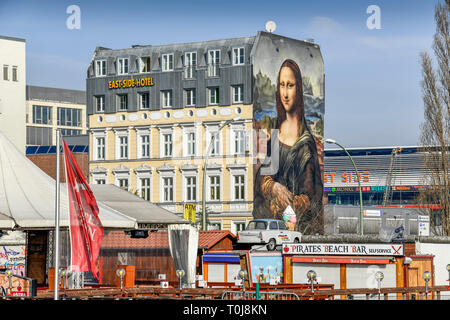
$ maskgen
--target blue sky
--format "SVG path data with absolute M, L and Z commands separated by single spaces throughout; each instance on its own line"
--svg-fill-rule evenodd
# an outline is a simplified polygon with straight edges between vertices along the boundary
M 432 38 L 435 32 L 434 7 L 438 0 L 361 0 L 273 1 L 197 0 L 185 1 L 178 0 L 164 1 L 98 1 L 32 1 L 0 0 L 0 35 L 26 38 L 27 54 L 27 84 L 85 90 L 86 69 L 96 46 L 103 46 L 115 49 L 129 47 L 134 44 L 165 44 L 257 35 L 257 31 L 264 30 L 266 21 L 273 20 L 277 25 L 276 34 L 299 39 L 313 38 L 321 48 L 325 66 L 325 137 L 334 139 L 347 147 L 418 145 L 420 125 L 423 120 L 423 105 L 420 86 L 421 72 L 419 55 L 422 50 L 431 52 Z M 67 14 L 65 8 L 74 4 L 81 8 L 81 30 L 71 30 L 66 27 Z M 381 11 L 381 29 L 368 30 L 366 22 L 370 15 L 365 11 L 369 5 L 378 5 Z

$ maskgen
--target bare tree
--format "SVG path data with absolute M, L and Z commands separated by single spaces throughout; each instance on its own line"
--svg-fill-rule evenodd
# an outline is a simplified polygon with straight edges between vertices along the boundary
M 424 189 L 419 198 L 422 203 L 438 205 L 436 209 L 427 209 L 430 218 L 432 230 L 438 235 L 450 235 L 450 174 L 449 170 L 450 140 L 450 64 L 450 39 L 449 30 L 450 0 L 445 0 L 445 3 L 438 3 L 435 8 L 436 31 L 433 42 L 433 49 L 437 65 L 433 65 L 433 61 L 429 54 L 425 52 L 421 53 L 422 77 L 422 93 L 424 105 L 424 121 L 421 127 L 421 133 L 420 142 L 425 154 L 424 161 L 427 169 L 426 182 L 429 188 Z

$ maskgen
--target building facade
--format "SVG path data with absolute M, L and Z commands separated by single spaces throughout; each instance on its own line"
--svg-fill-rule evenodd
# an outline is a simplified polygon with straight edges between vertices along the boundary
M 36 86 L 26 85 L 26 144 L 29 146 L 36 145 L 52 145 L 56 144 L 56 129 L 60 129 L 62 136 L 75 136 L 87 134 L 86 95 L 84 91 Z
M 25 97 L 26 75 L 26 42 L 24 39 L 2 36 L 0 36 L 0 125 L 0 129 L 14 144 L 19 150 L 25 153 L 26 138 L 25 119 Z
M 202 193 L 205 188 L 209 227 L 230 230 L 235 233 L 241 229 L 252 219 L 254 162 L 256 152 L 253 140 L 255 63 L 261 63 L 261 51 L 266 47 L 262 44 L 271 40 L 293 42 L 301 52 L 312 49 L 318 50 L 318 45 L 262 32 L 256 36 L 189 43 L 155 46 L 144 46 L 138 45 L 125 49 L 112 50 L 107 48 L 97 47 L 88 69 L 87 86 L 87 108 L 90 132 L 90 183 L 116 184 L 175 213 L 182 214 L 186 203 L 196 203 L 197 222 L 200 218 Z M 206 171 L 202 170 L 207 159 Z M 205 173 L 206 184 L 202 185 Z M 267 57 L 272 52 L 264 52 Z

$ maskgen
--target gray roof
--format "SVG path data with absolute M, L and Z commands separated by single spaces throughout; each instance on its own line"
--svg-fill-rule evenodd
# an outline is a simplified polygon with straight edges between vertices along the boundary
M 37 100 L 46 101 L 61 102 L 77 104 L 86 105 L 86 92 L 81 90 L 77 90 L 47 87 L 27 85 L 26 88 L 26 100 Z
M 108 184 L 101 185 L 99 184 L 91 184 L 90 186 L 98 203 L 100 203 L 129 217 L 136 219 L 138 224 L 169 224 L 190 223 L 189 221 L 169 211 L 141 198 L 114 185 Z
M 4 36 L 0 35 L 0 39 L 15 41 L 22 42 L 26 42 L 26 40 L 22 38 L 11 37 L 9 36 Z

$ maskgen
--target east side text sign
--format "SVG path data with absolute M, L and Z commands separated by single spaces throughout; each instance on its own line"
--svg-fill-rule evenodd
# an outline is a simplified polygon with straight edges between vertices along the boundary
M 375 256 L 404 256 L 404 246 L 401 244 L 326 244 L 306 243 L 304 244 L 283 244 L 282 252 L 283 254 L 308 255 L 355 255 L 362 256 L 360 255 Z
M 111 89 L 129 88 L 153 86 L 154 85 L 153 78 L 140 78 L 136 79 L 129 79 L 110 81 L 108 83 L 108 88 Z

